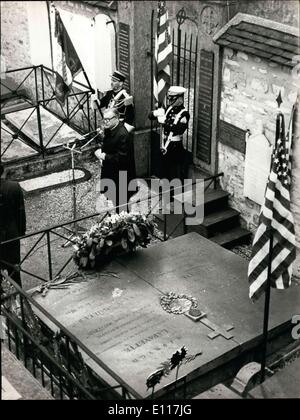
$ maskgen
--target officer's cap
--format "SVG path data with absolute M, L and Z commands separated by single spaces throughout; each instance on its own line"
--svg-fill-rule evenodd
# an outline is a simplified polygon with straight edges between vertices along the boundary
M 117 80 L 123 82 L 124 82 L 126 78 L 124 74 L 123 74 L 119 71 L 115 70 L 113 74 L 111 76 L 112 79 Z
M 171 86 L 168 91 L 168 96 L 170 96 L 174 97 L 184 95 L 184 94 L 186 91 L 187 90 L 183 87 L 179 86 Z

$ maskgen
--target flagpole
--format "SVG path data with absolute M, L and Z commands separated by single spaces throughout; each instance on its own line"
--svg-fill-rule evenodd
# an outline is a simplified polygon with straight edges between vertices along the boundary
M 264 382 L 265 378 L 266 354 L 267 352 L 268 332 L 269 312 L 270 305 L 271 283 L 271 270 L 273 254 L 273 230 L 270 226 L 269 247 L 268 269 L 267 278 L 265 296 L 264 314 L 263 331 L 262 351 L 261 362 L 261 368 L 260 379 L 261 383 Z
M 151 17 L 151 32 L 150 49 L 150 53 L 151 65 L 150 69 L 151 79 L 151 90 L 150 107 L 151 111 L 153 108 L 154 86 L 153 80 L 154 76 L 153 62 L 154 56 L 153 39 L 154 35 L 153 31 L 154 19 L 154 10 L 152 10 Z M 151 168 L 152 162 L 151 158 L 153 131 L 153 121 L 151 118 L 150 123 L 150 141 L 148 153 L 148 175 L 150 178 L 152 174 L 151 172 Z
M 272 261 L 273 257 L 273 229 L 271 224 L 269 230 L 269 248 L 268 267 L 266 287 L 265 294 L 264 317 L 263 326 L 263 336 L 262 347 L 261 366 L 260 379 L 261 383 L 265 381 L 265 377 L 266 357 L 267 353 L 268 331 L 269 315 L 270 304 L 271 284 Z M 280 110 L 280 106 L 282 102 L 281 93 L 280 90 L 276 101 L 278 105 L 278 112 L 276 122 L 275 144 L 275 148 L 277 147 L 277 143 L 278 139 L 282 137 L 282 129 L 284 130 L 283 122 L 281 119 L 282 114 Z

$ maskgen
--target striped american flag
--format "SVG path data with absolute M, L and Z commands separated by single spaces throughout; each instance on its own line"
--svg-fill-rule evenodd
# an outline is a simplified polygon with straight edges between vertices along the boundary
M 165 100 L 167 91 L 171 83 L 171 68 L 170 64 L 172 59 L 172 46 L 170 29 L 167 10 L 165 1 L 158 1 L 157 30 L 155 40 L 155 62 L 154 81 L 153 92 L 155 100 L 160 106 L 165 105 Z
M 253 301 L 257 300 L 266 289 L 268 276 L 268 268 L 269 258 L 271 258 L 271 276 L 270 283 L 272 287 L 279 289 L 285 289 L 289 287 L 291 283 L 293 264 L 296 256 L 294 223 L 290 207 L 290 191 L 291 177 L 290 156 L 292 129 L 294 125 L 295 112 L 292 113 L 289 133 L 286 139 L 284 132 L 284 116 L 280 111 L 277 116 L 276 125 L 276 140 L 272 156 L 271 168 L 265 194 L 265 202 L 261 211 L 259 225 L 254 238 L 251 258 L 248 268 L 249 290 L 249 296 Z

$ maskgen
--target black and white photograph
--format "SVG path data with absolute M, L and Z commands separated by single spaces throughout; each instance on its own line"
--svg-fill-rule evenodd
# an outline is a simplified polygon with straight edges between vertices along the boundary
M 101 400 L 102 416 L 135 418 L 188 417 L 199 414 L 200 400 L 260 400 L 300 398 L 300 2 L 296 0 L 169 0 L 71 1 L 0 1 L 1 26 L 0 249 L 0 284 L 1 400 Z

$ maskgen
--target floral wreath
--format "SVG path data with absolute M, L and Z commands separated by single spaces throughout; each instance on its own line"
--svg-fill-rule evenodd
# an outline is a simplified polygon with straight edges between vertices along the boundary
M 198 304 L 197 299 L 189 295 L 183 294 L 177 294 L 173 292 L 169 292 L 168 294 L 164 295 L 160 299 L 160 303 L 162 307 L 166 312 L 176 314 L 183 314 L 188 312 L 193 309 L 197 308 Z

